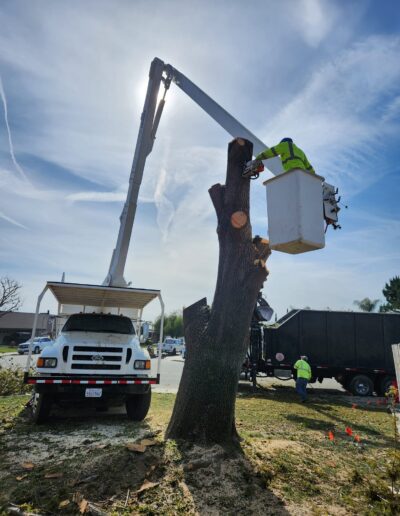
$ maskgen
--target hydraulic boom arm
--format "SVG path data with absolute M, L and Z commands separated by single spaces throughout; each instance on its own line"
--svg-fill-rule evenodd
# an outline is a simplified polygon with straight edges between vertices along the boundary
M 120 219 L 120 227 L 116 246 L 113 252 L 108 274 L 103 285 L 114 286 L 127 286 L 124 276 L 124 271 L 136 210 L 140 186 L 141 185 L 146 158 L 152 150 L 157 130 L 165 103 L 165 95 L 172 81 L 178 86 L 233 137 L 240 136 L 252 141 L 255 155 L 268 148 L 267 146 L 210 97 L 179 71 L 156 57 L 151 64 L 149 75 L 149 80 L 134 156 L 130 177 L 127 198 Z M 275 175 L 283 171 L 280 159 L 276 157 L 268 160 L 266 167 Z M 164 95 L 157 105 L 158 96 L 161 82 L 164 86 Z

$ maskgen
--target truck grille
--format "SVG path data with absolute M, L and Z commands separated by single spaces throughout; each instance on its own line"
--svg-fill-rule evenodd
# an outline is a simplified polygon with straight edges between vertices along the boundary
M 105 371 L 109 370 L 117 371 L 121 369 L 121 364 L 124 357 L 124 349 L 121 347 L 114 347 L 110 346 L 106 347 L 77 345 L 73 346 L 71 364 L 70 366 L 72 370 L 94 370 Z

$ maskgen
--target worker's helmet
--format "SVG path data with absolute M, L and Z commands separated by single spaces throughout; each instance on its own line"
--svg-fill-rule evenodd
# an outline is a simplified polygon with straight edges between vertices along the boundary
M 308 357 L 304 355 L 303 354 L 300 358 L 302 359 L 300 360 L 304 360 L 308 362 Z
M 285 142 L 290 142 L 294 143 L 293 142 L 292 138 L 288 137 L 286 137 L 282 139 L 280 143 Z

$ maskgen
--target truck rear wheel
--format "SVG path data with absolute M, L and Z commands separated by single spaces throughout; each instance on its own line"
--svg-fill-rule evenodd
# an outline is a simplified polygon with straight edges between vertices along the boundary
M 150 406 L 151 400 L 151 387 L 147 392 L 138 394 L 129 395 L 126 400 L 126 407 L 128 419 L 135 421 L 142 421 L 146 416 L 148 412 Z
M 374 386 L 373 382 L 371 378 L 365 375 L 357 375 L 349 382 L 349 388 L 351 392 L 355 395 L 360 396 L 371 396 L 374 390 Z
M 32 421 L 37 424 L 40 424 L 44 422 L 48 419 L 51 410 L 52 402 L 52 398 L 50 394 L 46 393 L 35 393 L 32 402 L 31 409 L 31 413 Z

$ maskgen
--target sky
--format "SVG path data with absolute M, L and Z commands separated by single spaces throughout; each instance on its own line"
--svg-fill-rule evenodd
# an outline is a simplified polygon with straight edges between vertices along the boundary
M 124 203 L 151 61 L 156 56 L 180 70 L 270 147 L 289 135 L 304 150 L 317 172 L 338 187 L 345 205 L 340 213 L 341 231 L 328 230 L 325 249 L 295 256 L 273 251 L 268 263 L 270 274 L 262 292 L 280 318 L 289 307 L 344 310 L 355 309 L 354 301 L 367 297 L 383 301 L 382 288 L 389 279 L 400 273 L 400 227 L 399 223 L 400 169 L 398 154 L 400 135 L 400 7 L 399 1 L 269 0 L 244 2 L 237 0 L 68 0 L 1 0 L 0 11 L 0 276 L 8 276 L 22 283 L 23 311 L 33 311 L 39 294 L 47 280 L 59 280 L 65 271 L 66 281 L 99 284 L 105 279 L 118 233 L 120 214 Z M 227 147 L 231 137 L 177 87 L 171 85 L 153 151 L 147 160 L 124 278 L 138 288 L 161 289 L 167 312 L 178 310 L 206 296 L 211 304 L 215 286 L 218 260 L 215 213 L 208 194 L 209 187 L 225 179 Z M 251 220 L 254 234 L 268 236 L 264 180 L 272 177 L 268 172 L 251 186 Z M 49 293 L 42 302 L 42 310 L 57 310 Z M 154 302 L 143 315 L 151 321 L 160 311 Z

